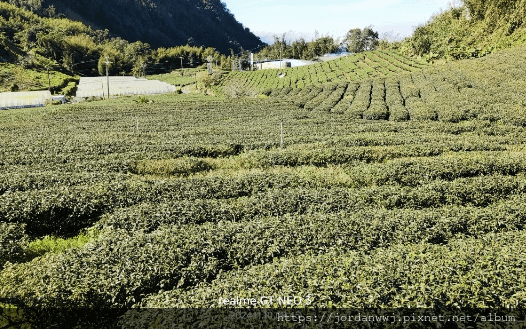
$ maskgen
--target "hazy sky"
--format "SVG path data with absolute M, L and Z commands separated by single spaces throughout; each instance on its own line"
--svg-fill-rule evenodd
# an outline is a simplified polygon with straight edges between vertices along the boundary
M 415 26 L 425 23 L 434 13 L 439 13 L 441 9 L 447 9 L 451 0 L 321 0 L 223 0 L 239 22 L 256 34 L 275 33 L 280 35 L 285 32 L 292 31 L 313 36 L 315 29 L 322 35 L 330 34 L 334 37 L 343 37 L 350 28 L 362 28 L 373 24 L 375 30 L 379 32 L 394 32 L 402 37 L 409 36 Z

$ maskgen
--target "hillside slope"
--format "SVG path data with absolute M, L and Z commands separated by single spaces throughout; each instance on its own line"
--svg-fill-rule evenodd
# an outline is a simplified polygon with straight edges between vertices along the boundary
M 508 48 L 526 43 L 526 0 L 513 1 L 503 0 L 464 0 L 462 6 L 454 7 L 432 17 L 427 23 L 416 28 L 412 36 L 404 41 L 402 47 L 406 54 L 422 56 L 428 60 L 446 59 L 457 59 L 479 57 L 483 56 L 496 50 Z
M 96 30 L 80 22 L 58 17 L 49 10 L 30 10 L 0 1 L 0 91 L 47 89 L 49 84 L 52 91 L 60 91 L 73 81 L 75 76 L 96 76 L 105 73 L 105 61 L 107 57 L 111 63 L 109 70 L 110 75 L 138 75 L 155 72 L 160 73 L 168 72 L 175 68 L 179 68 L 182 62 L 186 68 L 201 65 L 209 55 L 220 65 L 228 67 L 231 59 L 213 49 L 188 45 L 169 48 L 151 49 L 150 45 L 140 41 L 130 42 L 119 37 L 111 37 L 107 30 Z M 47 75 L 49 69 L 51 82 L 49 83 Z
M 53 6 L 57 12 L 68 18 L 82 22 L 96 29 L 108 29 L 113 36 L 118 36 L 131 42 L 140 41 L 150 44 L 154 48 L 189 44 L 197 46 L 213 47 L 223 53 L 228 53 L 230 48 L 238 50 L 242 47 L 247 50 L 263 45 L 259 38 L 243 27 L 220 0 L 200 0 L 196 1 L 184 0 L 89 0 L 70 1 L 62 0 L 11 0 L 10 2 L 26 8 L 33 9 L 30 4 L 35 3 L 36 11 Z
M 526 118 L 524 93 L 526 65 L 524 54 L 526 45 L 501 51 L 478 59 L 468 59 L 449 63 L 445 65 L 434 65 L 414 72 L 352 82 L 344 82 L 313 85 L 300 89 L 283 88 L 272 90 L 269 96 L 290 100 L 300 108 L 344 114 L 351 118 L 360 119 L 402 121 L 406 120 L 457 122 L 473 119 L 478 119 L 518 126 L 526 126 Z
M 302 88 L 306 86 L 334 82 L 356 81 L 376 77 L 383 77 L 399 73 L 415 71 L 427 66 L 429 64 L 401 55 L 395 51 L 389 51 L 377 50 L 343 57 L 333 60 L 315 64 L 291 68 L 277 69 L 259 70 L 255 72 L 232 72 L 227 78 L 223 80 L 222 85 L 228 89 L 244 87 L 243 88 L 259 92 L 274 88 Z

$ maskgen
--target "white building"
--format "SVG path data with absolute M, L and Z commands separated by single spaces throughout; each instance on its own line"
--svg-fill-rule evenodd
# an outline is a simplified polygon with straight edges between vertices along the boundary
M 283 59 L 282 61 L 278 60 L 264 62 L 255 64 L 256 69 L 277 69 L 291 67 L 295 67 L 302 66 L 310 64 L 309 62 L 295 59 Z

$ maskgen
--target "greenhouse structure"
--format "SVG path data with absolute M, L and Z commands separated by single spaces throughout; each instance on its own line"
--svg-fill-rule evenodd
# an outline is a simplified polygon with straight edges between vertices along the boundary
M 20 108 L 35 107 L 42 107 L 51 102 L 52 98 L 51 92 L 47 90 L 45 91 L 16 92 L 0 93 L 0 110 Z
M 109 79 L 109 96 L 134 95 L 140 95 L 157 94 L 170 93 L 175 91 L 176 87 L 167 83 L 156 80 L 139 79 L 131 76 L 111 76 Z M 81 77 L 78 86 L 76 94 L 76 98 L 99 97 L 107 98 L 108 92 L 108 77 Z

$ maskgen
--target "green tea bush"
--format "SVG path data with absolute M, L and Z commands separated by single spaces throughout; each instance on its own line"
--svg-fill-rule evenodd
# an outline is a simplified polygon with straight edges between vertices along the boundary
M 0 222 L 0 270 L 3 268 L 5 263 L 9 262 L 13 263 L 22 260 L 26 255 L 25 249 L 28 241 L 28 237 L 25 233 L 25 224 Z
M 373 120 L 387 120 L 389 116 L 389 112 L 387 108 L 387 107 L 383 101 L 375 101 L 373 100 L 368 108 L 364 111 L 363 116 L 364 119 Z
M 353 250 L 368 252 L 377 248 L 416 243 L 443 243 L 451 239 L 474 235 L 481 236 L 497 227 L 504 232 L 516 230 L 524 225 L 524 208 L 515 203 L 520 215 L 509 217 L 509 225 L 502 222 L 501 213 L 496 213 L 483 225 L 477 218 L 468 215 L 477 209 L 448 209 L 434 213 L 415 211 L 361 211 L 352 213 L 320 214 L 263 218 L 259 221 L 206 223 L 201 225 L 172 225 L 147 233 L 139 230 L 131 233 L 116 229 L 81 249 L 69 249 L 60 254 L 45 255 L 39 266 L 35 262 L 7 267 L 0 277 L 1 281 L 9 283 L 0 290 L 1 296 L 15 296 L 12 301 L 51 307 L 116 307 L 129 306 L 139 302 L 144 294 L 151 294 L 163 289 L 194 287 L 201 282 L 211 282 L 222 272 L 251 265 L 267 264 L 277 257 L 298 256 L 304 254 L 320 254 Z M 23 297 L 38 286 L 38 296 L 30 299 Z
M 389 120 L 397 122 L 409 120 L 410 116 L 408 111 L 403 105 L 394 103 L 396 104 L 394 104 L 389 106 Z
M 400 78 L 400 90 L 402 97 L 406 100 L 411 97 L 420 97 L 420 92 L 419 90 L 413 83 L 410 75 L 405 75 Z
M 371 99 L 370 100 L 372 89 L 372 84 L 369 80 L 365 82 L 361 83 L 359 88 L 357 91 L 352 103 L 345 113 L 350 117 L 359 119 L 363 118 L 363 112 L 369 107 Z
M 216 280 L 187 291 L 180 289 L 155 294 L 147 298 L 141 305 L 150 308 L 191 307 L 218 307 L 219 297 L 232 296 L 276 296 L 287 295 L 307 297 L 314 301 L 310 307 L 377 308 L 402 308 L 433 307 L 439 309 L 446 307 L 456 308 L 521 308 L 525 307 L 523 289 L 514 289 L 526 285 L 522 270 L 522 256 L 526 251 L 525 232 L 487 233 L 479 238 L 459 239 L 447 245 L 433 245 L 425 243 L 411 244 L 396 244 L 389 248 L 382 248 L 369 252 L 364 251 L 343 253 L 333 252 L 321 255 L 309 254 L 278 259 L 271 263 L 220 274 Z M 502 285 L 502 281 L 514 281 L 514 285 Z M 162 319 L 148 318 L 151 323 Z M 473 287 L 477 287 L 478 294 L 473 293 Z M 266 307 L 278 307 L 277 303 Z
M 329 97 L 333 92 L 336 89 L 337 85 L 333 83 L 324 86 L 322 91 L 313 98 L 307 102 L 305 103 L 304 108 L 307 110 L 312 110 L 314 109 Z
M 333 108 L 331 112 L 341 114 L 346 112 L 346 111 L 351 105 L 355 95 L 359 87 L 359 83 L 349 83 L 342 98 Z
M 80 185 L 93 184 L 96 180 L 103 181 L 121 180 L 127 175 L 114 172 L 75 172 L 66 166 L 54 167 L 63 171 L 55 171 L 45 167 L 44 170 L 29 169 L 25 167 L 18 167 L 17 172 L 3 172 L 0 176 L 0 195 L 9 192 L 37 190 L 41 190 L 60 185 L 65 186 L 76 186 Z M 63 174 L 67 171 L 67 175 Z
M 490 196 L 484 197 L 477 201 L 469 198 L 463 198 L 459 191 L 442 191 L 442 197 L 430 191 L 432 187 L 456 186 L 455 182 L 447 184 L 428 184 L 415 188 L 396 191 L 391 187 L 373 187 L 357 190 L 341 188 L 316 187 L 318 188 L 295 188 L 284 191 L 272 189 L 233 201 L 221 200 L 204 200 L 184 201 L 170 200 L 154 203 L 150 202 L 138 204 L 131 207 L 119 209 L 103 216 L 96 226 L 101 231 L 106 228 L 117 229 L 124 229 L 130 232 L 141 230 L 145 232 L 151 232 L 162 226 L 189 224 L 216 223 L 222 221 L 234 222 L 245 221 L 253 221 L 260 218 L 272 216 L 282 216 L 288 214 L 294 214 L 299 215 L 317 213 L 331 214 L 339 212 L 343 209 L 353 209 L 357 211 L 364 208 L 373 208 L 377 205 L 389 209 L 441 207 L 448 205 L 462 205 L 462 202 L 471 203 L 476 202 L 480 205 L 490 205 L 485 209 L 473 211 L 473 216 L 481 216 L 481 211 L 488 212 L 493 201 Z M 511 203 L 506 201 L 501 206 L 509 209 L 500 211 L 502 216 L 510 209 Z M 507 188 L 496 192 L 502 197 L 506 197 Z M 429 204 L 427 198 L 435 198 L 436 202 Z M 382 200 L 374 195 L 376 193 L 387 200 Z M 515 201 L 522 196 L 512 197 Z M 487 189 L 483 189 L 482 193 L 486 193 Z M 405 198 L 402 193 L 408 194 Z M 416 192 L 421 192 L 420 197 Z
M 0 221 L 26 224 L 27 235 L 34 237 L 49 235 L 67 236 L 76 235 L 78 231 L 94 223 L 98 216 L 116 205 L 130 205 L 139 201 L 144 197 L 138 193 L 141 189 L 141 184 L 129 184 L 121 182 L 67 188 L 63 187 L 52 189 L 7 193 L 0 196 Z
M 320 86 L 314 85 L 307 88 L 305 88 L 305 92 L 300 94 L 294 101 L 295 105 L 301 108 L 304 108 L 308 102 L 318 96 L 323 90 L 324 89 Z
M 346 87 L 341 87 L 341 86 L 336 89 L 324 100 L 313 110 L 325 112 L 332 112 L 333 109 L 335 105 L 339 103 L 342 98 L 344 94 L 345 90 Z
M 371 100 L 368 108 L 364 111 L 363 116 L 364 119 L 375 120 L 387 120 L 389 116 L 389 112 L 385 103 L 386 93 L 385 82 L 382 78 L 381 80 L 374 80 L 372 84 L 371 96 Z
M 406 186 L 412 186 L 438 179 L 445 180 L 453 180 L 458 178 L 482 176 L 497 174 L 501 175 L 512 176 L 526 172 L 526 161 L 521 153 L 501 152 L 497 153 L 489 152 L 480 153 L 474 152 L 467 156 L 463 156 L 456 155 L 422 159 L 416 158 L 406 158 L 394 159 L 382 164 L 368 165 L 364 164 L 346 169 L 356 186 L 377 185 L 390 184 L 394 183 Z
M 506 124 L 517 126 L 526 127 L 526 106 L 521 104 L 522 105 L 508 104 L 505 105 L 501 104 L 496 105 L 501 116 L 501 121 Z
M 182 157 L 184 158 L 156 160 L 142 160 L 135 164 L 132 170 L 135 174 L 144 175 L 148 174 L 152 175 L 169 176 L 173 175 L 178 176 L 185 176 L 199 172 L 212 170 L 214 168 L 209 163 L 202 159 L 190 157 Z
M 385 84 L 385 96 L 386 104 L 390 107 L 396 104 L 397 105 L 403 105 L 404 102 L 401 94 L 400 93 L 400 85 L 399 81 L 394 78 L 388 78 L 390 79 L 386 79 Z
M 424 102 L 420 99 L 415 97 L 410 97 L 405 100 L 405 105 L 409 113 L 410 120 L 415 120 L 419 121 L 426 120 L 437 120 L 437 113 L 432 109 Z

